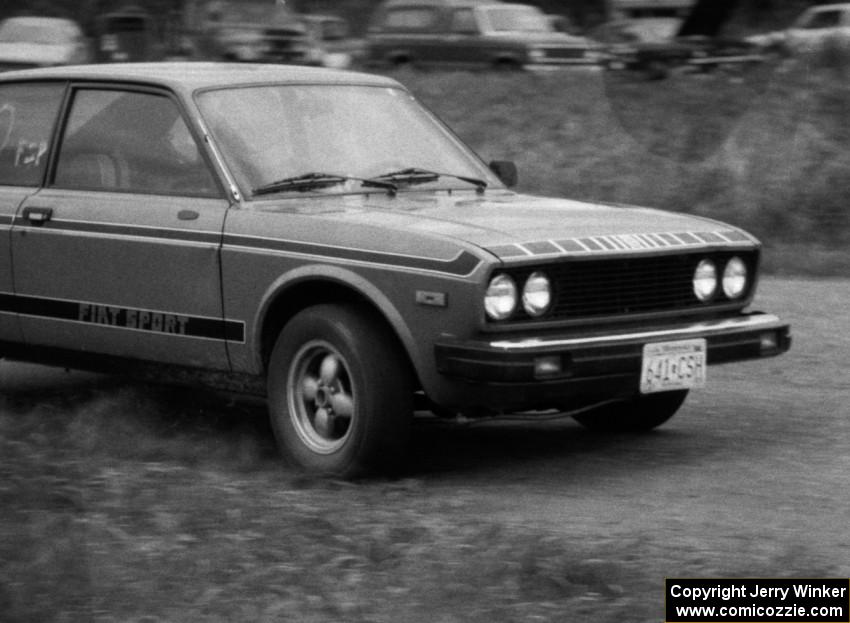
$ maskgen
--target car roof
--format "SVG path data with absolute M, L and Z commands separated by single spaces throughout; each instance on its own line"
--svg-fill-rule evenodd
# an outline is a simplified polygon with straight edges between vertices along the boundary
M 25 16 L 14 16 L 6 18 L 3 22 L 24 24 L 31 25 L 38 25 L 67 24 L 76 24 L 73 20 L 61 17 L 40 16 L 23 15 Z
M 810 13 L 827 12 L 839 10 L 842 11 L 850 10 L 850 3 L 834 3 L 832 4 L 825 4 L 813 6 L 807 9 L 806 13 Z
M 81 34 L 81 30 L 78 24 L 74 20 L 62 17 L 36 16 L 24 15 L 26 16 L 13 16 L 0 21 L 0 25 L 5 28 L 14 27 L 35 28 L 49 30 L 59 33 L 75 35 Z
M 5 72 L 0 75 L 0 82 L 28 80 L 65 80 L 132 83 L 137 83 L 167 87 L 175 91 L 190 92 L 201 89 L 273 83 L 282 84 L 351 84 L 379 86 L 401 86 L 395 80 L 372 74 L 312 67 L 271 64 L 221 63 L 207 62 L 153 62 L 149 63 L 122 63 L 81 65 Z

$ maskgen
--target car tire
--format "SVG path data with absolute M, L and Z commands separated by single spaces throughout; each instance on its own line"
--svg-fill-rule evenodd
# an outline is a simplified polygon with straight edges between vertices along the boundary
M 349 305 L 318 305 L 303 310 L 291 319 L 281 332 L 272 352 L 268 368 L 268 400 L 271 423 L 280 450 L 285 459 L 295 467 L 314 474 L 343 478 L 353 478 L 375 472 L 387 472 L 399 467 L 409 437 L 413 408 L 412 374 L 405 354 L 388 327 L 367 310 Z
M 651 430 L 661 425 L 670 419 L 678 411 L 688 395 L 688 390 L 682 390 L 638 396 L 628 401 L 611 403 L 574 417 L 575 420 L 590 430 L 601 432 L 638 432 Z
M 649 60 L 644 66 L 644 74 L 647 80 L 654 81 L 666 80 L 670 75 L 671 71 L 671 64 L 662 60 Z

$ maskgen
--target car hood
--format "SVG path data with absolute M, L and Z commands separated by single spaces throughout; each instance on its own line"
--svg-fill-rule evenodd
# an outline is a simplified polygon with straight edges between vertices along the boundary
M 540 256 L 585 255 L 589 253 L 652 252 L 667 248 L 714 245 L 751 246 L 758 243 L 753 237 L 728 225 L 703 218 L 645 208 L 587 203 L 563 199 L 551 199 L 511 193 L 490 192 L 485 196 L 460 193 L 456 195 L 415 193 L 402 193 L 394 198 L 381 195 L 357 195 L 329 197 L 307 202 L 300 201 L 262 202 L 255 209 L 263 211 L 293 213 L 322 221 L 307 229 L 316 232 L 344 232 L 352 236 L 371 230 L 360 238 L 370 241 L 373 250 L 380 251 L 382 245 L 427 247 L 425 240 L 451 241 L 465 247 L 476 247 L 502 259 L 526 259 Z M 330 240 L 315 240 L 326 244 Z
M 47 65 L 60 64 L 68 61 L 73 52 L 73 46 L 66 44 L 27 43 L 23 42 L 8 43 L 0 42 L 0 61 L 4 62 L 27 63 L 33 65 Z

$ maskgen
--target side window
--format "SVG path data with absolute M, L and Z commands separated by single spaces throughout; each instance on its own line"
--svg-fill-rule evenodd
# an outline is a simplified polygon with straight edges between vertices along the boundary
M 385 23 L 386 28 L 392 30 L 417 31 L 432 30 L 436 24 L 438 15 L 435 10 L 425 7 L 421 8 L 416 7 L 408 8 L 392 9 L 388 11 Z
M 476 34 L 479 32 L 473 11 L 470 9 L 457 9 L 452 13 L 450 30 L 454 33 L 465 34 Z
M 820 29 L 837 27 L 841 25 L 841 19 L 842 15 L 841 11 L 821 11 L 812 15 L 808 22 L 803 27 L 807 29 Z
M 194 196 L 217 196 L 218 192 L 213 178 L 198 148 L 175 103 L 167 97 L 153 94 L 115 90 L 84 89 L 76 91 L 62 141 L 52 186 L 64 188 Z
M 37 186 L 41 183 L 47 161 L 51 135 L 62 99 L 64 84 L 41 84 L 27 83 L 19 84 L 0 85 L 0 185 Z

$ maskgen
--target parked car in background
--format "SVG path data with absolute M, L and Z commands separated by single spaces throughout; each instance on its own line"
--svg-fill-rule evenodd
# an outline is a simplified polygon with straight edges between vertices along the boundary
M 363 55 L 363 41 L 351 37 L 348 22 L 343 18 L 334 15 L 318 14 L 302 14 L 300 18 L 311 37 L 313 44 L 318 50 L 316 55 L 317 60 L 315 64 L 332 68 L 345 68 L 350 66 Z
M 133 62 L 155 60 L 162 60 L 165 54 L 165 46 L 152 14 L 139 7 L 134 6 L 100 15 L 95 22 L 97 42 L 95 53 L 96 60 L 100 62 Z
M 187 38 L 191 41 L 192 54 L 200 59 L 245 62 L 256 62 L 300 64 L 321 64 L 321 49 L 312 38 L 299 15 L 282 4 L 266 0 L 192 0 L 186 4 L 185 15 Z
M 77 23 L 69 19 L 54 17 L 22 16 L 8 18 L 0 22 L 0 71 L 15 69 L 86 63 L 91 61 L 93 56 L 90 45 Z
M 703 71 L 719 67 L 733 67 L 762 62 L 764 58 L 759 47 L 750 42 L 739 39 L 729 39 L 701 34 L 681 35 L 685 20 L 677 18 L 636 18 L 612 21 L 599 26 L 589 34 L 590 38 L 605 46 L 607 67 L 611 69 L 626 69 L 640 71 L 652 79 L 664 78 L 672 71 L 683 69 Z
M 822 50 L 829 45 L 850 46 L 850 3 L 814 6 L 803 12 L 787 30 L 751 36 L 749 41 L 762 47 L 792 54 L 815 52 Z
M 404 65 L 458 68 L 514 68 L 536 69 L 575 66 L 599 66 L 600 57 L 595 47 L 585 39 L 556 30 L 557 21 L 531 6 L 490 0 L 386 0 L 375 12 L 367 34 L 366 62 L 373 65 L 395 66 Z
M 266 395 L 272 424 L 282 455 L 302 469 L 344 477 L 391 467 L 405 457 L 414 409 L 478 417 L 509 414 L 547 418 L 555 410 L 601 432 L 649 430 L 672 418 L 691 389 L 705 386 L 713 364 L 775 356 L 790 348 L 789 325 L 773 314 L 749 309 L 756 290 L 761 244 L 737 227 L 685 214 L 514 193 L 517 168 L 505 160 L 486 164 L 396 81 L 381 76 L 308 67 L 203 63 L 87 65 L 0 75 L 0 287 L 0 356 L 127 373 Z M 736 427 L 735 412 L 717 419 Z

